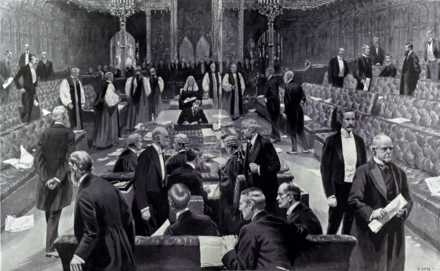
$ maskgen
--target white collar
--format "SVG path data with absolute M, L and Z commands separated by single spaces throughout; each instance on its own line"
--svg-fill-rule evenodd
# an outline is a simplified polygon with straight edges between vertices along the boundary
M 160 146 L 159 146 L 155 143 L 152 144 L 152 145 L 155 149 L 159 155 L 162 154 L 162 150 Z
M 428 42 L 432 42 L 433 39 L 431 38 L 432 39 L 428 40 Z
M 33 68 L 34 70 L 35 66 L 30 62 L 29 63 L 30 68 Z
M 341 134 L 345 136 L 352 135 L 353 135 L 353 132 L 350 132 L 346 130 L 343 128 L 341 128 Z
M 343 60 L 343 58 L 342 57 L 338 55 L 337 58 L 339 60 Z
M 183 153 L 187 151 L 186 149 L 181 149 L 183 150 L 179 150 L 178 153 Z
M 269 81 L 273 76 L 274 75 L 270 75 L 267 80 Z
M 286 85 L 293 81 L 293 78 L 289 80 L 286 84 Z
M 92 173 L 88 173 L 84 175 L 79 179 L 78 184 L 78 186 L 83 182 L 85 178 L 91 174 Z
M 381 166 L 384 166 L 385 164 L 385 163 L 374 156 L 373 155 L 373 159 L 376 163 L 377 164 Z
M 188 162 L 186 163 L 194 169 L 196 169 L 196 168 L 193 162 Z
M 137 150 L 129 147 L 128 149 L 135 153 L 137 156 Z
M 362 56 L 367 57 L 365 54 L 362 54 Z
M 287 216 L 289 216 L 296 207 L 297 206 L 301 203 L 298 201 L 296 202 L 288 208 L 287 212 Z
M 185 212 L 189 210 L 189 209 L 187 206 L 186 208 L 177 212 L 176 213 L 176 221 L 180 215 Z
M 252 147 L 253 146 L 255 145 L 256 138 L 257 139 L 258 134 L 257 132 L 251 140 Z
M 252 222 L 253 221 L 256 215 L 264 211 L 265 210 L 260 210 L 256 212 L 255 212 L 252 218 Z
M 112 84 L 112 81 L 107 80 L 106 82 L 110 82 L 108 83 Z
M 61 125 L 65 127 L 64 123 L 57 121 L 56 122 L 55 120 L 54 125 L 57 124 Z

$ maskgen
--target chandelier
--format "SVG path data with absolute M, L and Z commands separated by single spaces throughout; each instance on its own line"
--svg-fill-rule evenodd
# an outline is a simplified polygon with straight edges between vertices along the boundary
M 116 16 L 118 16 L 121 22 L 125 22 L 127 17 L 128 17 L 134 14 L 134 6 L 135 8 L 134 0 L 112 0 L 110 6 L 110 11 L 111 15 Z
M 278 15 L 282 14 L 282 5 L 280 4 L 280 0 L 256 0 L 258 1 L 254 4 L 254 8 L 258 10 L 260 14 L 264 15 L 264 16 L 268 17 L 269 23 L 270 24 L 268 25 L 273 24 L 274 20 Z

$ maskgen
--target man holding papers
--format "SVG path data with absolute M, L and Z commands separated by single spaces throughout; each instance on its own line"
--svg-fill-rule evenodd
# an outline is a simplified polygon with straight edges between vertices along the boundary
M 393 143 L 389 137 L 382 134 L 374 137 L 371 147 L 374 156 L 372 160 L 357 169 L 349 197 L 348 203 L 355 213 L 355 222 L 352 229 L 351 234 L 357 238 L 358 242 L 352 254 L 350 270 L 404 270 L 405 258 L 405 243 L 404 222 L 410 213 L 412 206 L 405 172 L 392 163 Z M 376 220 L 386 223 L 374 233 L 369 224 L 378 224 Z M 396 198 L 400 201 L 399 208 L 394 212 L 389 206 L 396 204 Z

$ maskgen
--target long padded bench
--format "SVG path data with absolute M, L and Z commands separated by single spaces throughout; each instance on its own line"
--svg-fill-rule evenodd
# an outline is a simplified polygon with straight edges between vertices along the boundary
M 150 237 L 136 236 L 134 253 L 137 266 L 140 271 L 149 270 L 153 271 L 160 270 L 222 270 L 222 266 L 207 267 L 201 268 L 200 244 L 198 236 L 162 236 Z M 295 270 L 325 270 L 344 271 L 348 270 L 351 255 L 357 241 L 354 237 L 346 235 L 309 235 L 306 239 L 310 244 L 310 249 L 301 253 L 295 260 Z M 55 244 L 60 256 L 64 271 L 70 271 L 70 262 L 78 244 L 74 235 L 66 235 L 58 238 L 55 242 Z M 220 248 L 218 253 L 221 253 Z
M 309 116 L 310 120 L 305 120 L 304 125 L 304 131 L 306 138 L 308 146 L 303 149 L 309 149 L 314 146 L 315 136 L 316 134 L 332 132 L 331 125 L 331 117 L 332 113 L 336 107 L 335 105 L 322 101 L 318 101 L 308 98 L 305 103 L 303 108 L 305 116 Z

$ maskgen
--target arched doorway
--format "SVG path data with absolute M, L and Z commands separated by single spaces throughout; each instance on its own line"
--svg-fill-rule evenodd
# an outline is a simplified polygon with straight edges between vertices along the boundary
M 194 47 L 190 40 L 185 36 L 181 43 L 179 47 L 179 57 L 181 61 L 183 57 L 184 58 L 187 63 L 193 62 L 195 61 L 194 56 Z
M 197 44 L 196 49 L 196 61 L 197 63 L 201 61 L 201 60 L 205 60 L 206 57 L 210 57 L 210 45 L 209 43 L 204 36 L 201 36 Z

